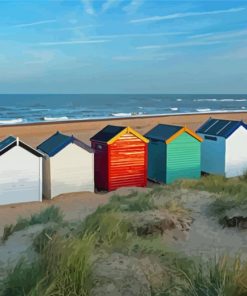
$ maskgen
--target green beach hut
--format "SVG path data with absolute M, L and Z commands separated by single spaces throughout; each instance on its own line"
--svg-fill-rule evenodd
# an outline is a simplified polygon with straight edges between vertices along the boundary
M 192 178 L 196 179 L 201 176 L 201 145 L 202 139 L 194 132 L 186 127 L 172 125 L 158 124 L 144 136 L 150 140 L 148 148 L 148 179 L 169 184 L 176 180 Z

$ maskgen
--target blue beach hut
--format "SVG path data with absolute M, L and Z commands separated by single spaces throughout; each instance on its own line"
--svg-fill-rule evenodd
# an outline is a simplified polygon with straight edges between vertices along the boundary
M 242 175 L 247 169 L 247 131 L 246 124 L 242 121 L 229 120 L 209 118 L 197 131 L 197 132 L 203 139 L 201 154 L 201 161 L 202 171 L 206 173 L 220 175 L 227 177 L 233 177 Z

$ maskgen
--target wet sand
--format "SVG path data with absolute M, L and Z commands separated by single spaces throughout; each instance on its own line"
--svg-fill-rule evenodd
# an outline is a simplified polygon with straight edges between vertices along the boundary
M 173 115 L 153 116 L 122 118 L 117 118 L 97 120 L 74 121 L 60 122 L 55 122 L 37 123 L 21 125 L 0 126 L 0 139 L 10 135 L 17 136 L 28 144 L 34 147 L 57 131 L 59 131 L 67 134 L 71 134 L 83 141 L 89 144 L 90 142 L 90 138 L 102 128 L 109 124 L 126 126 L 130 126 L 143 134 L 148 131 L 156 125 L 160 123 L 180 125 L 185 125 L 191 129 L 195 130 L 205 121 L 211 116 L 211 117 L 223 119 L 242 120 L 247 121 L 247 112 L 231 112 L 227 113 L 217 113 L 191 114 Z

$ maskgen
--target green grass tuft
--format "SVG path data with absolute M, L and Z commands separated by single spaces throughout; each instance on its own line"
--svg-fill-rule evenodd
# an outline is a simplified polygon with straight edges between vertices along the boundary
M 218 216 L 219 220 L 226 215 L 227 211 L 235 209 L 243 212 L 243 211 L 247 210 L 247 183 L 245 179 L 245 176 L 237 178 L 231 178 L 227 179 L 223 177 L 219 176 L 207 176 L 202 178 L 199 180 L 186 180 L 178 182 L 178 186 L 185 188 L 200 190 L 206 191 L 218 194 L 215 199 L 210 206 L 209 209 L 212 214 Z
M 6 278 L 5 278 L 1 284 L 0 289 L 0 295 L 3 296 L 23 296 L 30 295 L 31 290 L 35 287 L 37 283 L 41 278 L 41 276 L 44 272 L 41 265 L 36 263 L 32 264 L 27 264 L 24 260 L 20 260 L 13 270 L 11 270 Z
M 47 246 L 50 241 L 52 241 L 53 237 L 56 235 L 57 231 L 57 227 L 53 226 L 51 226 L 44 229 L 33 239 L 33 243 L 32 243 L 34 250 L 38 253 L 42 253 Z
M 50 222 L 61 223 L 63 220 L 63 215 L 58 207 L 52 206 L 45 209 L 39 213 L 31 215 L 29 218 L 24 218 L 20 217 L 15 225 L 6 225 L 4 228 L 4 232 L 2 237 L 2 241 L 6 241 L 11 234 L 16 231 L 22 230 L 29 226 L 37 224 L 45 224 Z

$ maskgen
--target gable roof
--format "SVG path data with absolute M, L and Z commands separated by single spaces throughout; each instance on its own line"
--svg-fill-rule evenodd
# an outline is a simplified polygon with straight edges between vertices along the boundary
M 205 134 L 206 135 L 217 136 L 227 138 L 238 128 L 241 126 L 245 127 L 246 129 L 246 126 L 243 121 L 226 120 L 220 119 L 216 119 L 210 118 L 196 131 L 199 133 Z
M 56 132 L 55 134 L 50 137 L 38 146 L 36 148 L 47 154 L 50 158 L 59 152 L 69 144 L 72 143 L 74 143 L 84 149 L 90 152 L 94 151 L 88 146 L 84 143 L 80 141 L 72 136 L 68 136 L 61 133 L 60 132 Z
M 97 141 L 109 144 L 115 143 L 114 142 L 123 135 L 127 133 L 131 133 L 135 135 L 138 138 L 147 143 L 150 141 L 137 132 L 130 127 L 108 125 L 92 137 L 91 138 L 90 140 L 93 141 Z
M 16 142 L 16 138 L 12 136 L 10 136 L 6 138 L 0 142 L 0 151 L 4 150 L 6 148 L 10 145 Z
M 0 142 L 0 155 L 4 154 L 5 153 L 11 149 L 16 146 L 20 146 L 21 147 L 38 157 L 42 157 L 43 155 L 43 154 L 30 146 L 21 141 L 17 138 L 12 136 L 9 136 Z
M 197 139 L 198 141 L 202 141 L 201 137 L 200 137 L 195 133 L 191 130 L 186 127 L 173 125 L 161 124 L 159 124 L 151 130 L 147 133 L 146 132 L 145 137 L 155 140 L 161 141 L 166 143 L 167 145 L 180 135 L 185 132 L 189 134 L 193 137 Z

